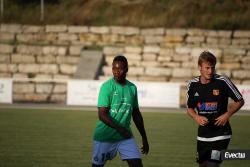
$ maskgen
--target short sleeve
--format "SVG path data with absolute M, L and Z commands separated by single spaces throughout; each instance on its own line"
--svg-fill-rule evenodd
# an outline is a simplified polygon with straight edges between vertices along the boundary
M 134 108 L 139 108 L 138 99 L 137 89 L 135 85 L 135 95 Z
M 98 97 L 98 107 L 106 107 L 110 106 L 111 102 L 110 101 L 110 90 L 108 86 L 106 85 L 108 84 L 103 84 L 100 89 Z
M 228 96 L 229 97 L 235 101 L 238 101 L 242 99 L 243 98 L 241 94 L 237 88 L 231 81 L 230 79 L 226 78 L 225 81 L 226 92 Z
M 187 108 L 193 108 L 194 109 L 196 107 L 194 99 L 193 86 L 192 82 L 189 82 L 187 86 Z

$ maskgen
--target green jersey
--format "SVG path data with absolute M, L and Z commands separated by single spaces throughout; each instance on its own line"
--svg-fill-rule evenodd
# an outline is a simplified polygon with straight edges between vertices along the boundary
M 130 125 L 132 114 L 132 112 L 134 108 L 138 108 L 137 89 L 135 85 L 127 80 L 124 82 L 127 82 L 123 86 L 119 84 L 112 78 L 103 83 L 101 87 L 98 98 L 98 107 L 106 107 L 110 108 L 109 113 L 110 118 L 119 126 L 121 126 L 126 127 L 131 134 L 132 136 Z M 106 124 L 99 120 L 96 127 L 94 135 L 94 140 L 99 141 L 114 142 L 119 141 L 124 139 L 115 129 L 108 126 Z

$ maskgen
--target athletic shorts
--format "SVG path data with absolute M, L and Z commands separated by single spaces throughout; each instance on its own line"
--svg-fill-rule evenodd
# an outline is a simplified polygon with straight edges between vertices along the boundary
M 118 151 L 122 160 L 131 159 L 141 159 L 141 154 L 134 138 L 129 138 L 131 139 L 128 139 L 116 142 L 106 142 L 94 141 L 93 146 L 92 163 L 96 165 L 104 165 L 107 160 L 112 160 L 116 155 Z
M 226 139 L 224 140 L 220 140 L 212 142 L 197 141 L 197 156 L 196 158 L 198 163 L 200 164 L 204 162 L 205 161 L 211 161 L 216 163 L 220 163 L 222 162 L 221 157 L 221 152 L 222 150 L 226 150 L 229 144 L 230 140 L 231 139 Z

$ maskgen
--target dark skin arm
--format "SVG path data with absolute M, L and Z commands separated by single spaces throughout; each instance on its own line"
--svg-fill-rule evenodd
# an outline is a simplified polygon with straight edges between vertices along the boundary
M 128 130 L 124 127 L 118 126 L 109 116 L 109 108 L 107 107 L 98 107 L 98 115 L 99 119 L 103 122 L 108 126 L 117 130 L 119 134 L 125 138 L 130 138 L 131 136 L 131 135 Z
M 141 135 L 142 139 L 142 143 L 143 145 L 141 149 L 142 149 L 142 153 L 145 154 L 147 154 L 149 151 L 149 146 L 146 133 L 145 131 L 143 119 L 140 111 L 139 108 L 134 108 L 132 115 L 133 119 L 134 122 L 138 130 Z

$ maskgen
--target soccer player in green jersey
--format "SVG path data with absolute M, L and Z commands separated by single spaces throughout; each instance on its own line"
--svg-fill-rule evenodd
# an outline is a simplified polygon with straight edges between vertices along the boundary
M 98 112 L 99 120 L 96 127 L 94 134 L 93 150 L 92 161 L 92 167 L 103 167 L 107 160 L 112 160 L 116 156 L 117 152 L 119 152 L 121 159 L 127 161 L 129 167 L 142 167 L 141 154 L 134 138 L 130 127 L 131 119 L 132 117 L 136 126 L 142 137 L 142 153 L 147 154 L 149 150 L 149 146 L 145 130 L 142 116 L 140 112 L 138 104 L 137 89 L 135 85 L 126 79 L 126 75 L 128 71 L 128 64 L 127 60 L 124 56 L 118 55 L 113 59 L 112 67 L 113 77 L 105 82 L 100 89 L 98 100 Z

